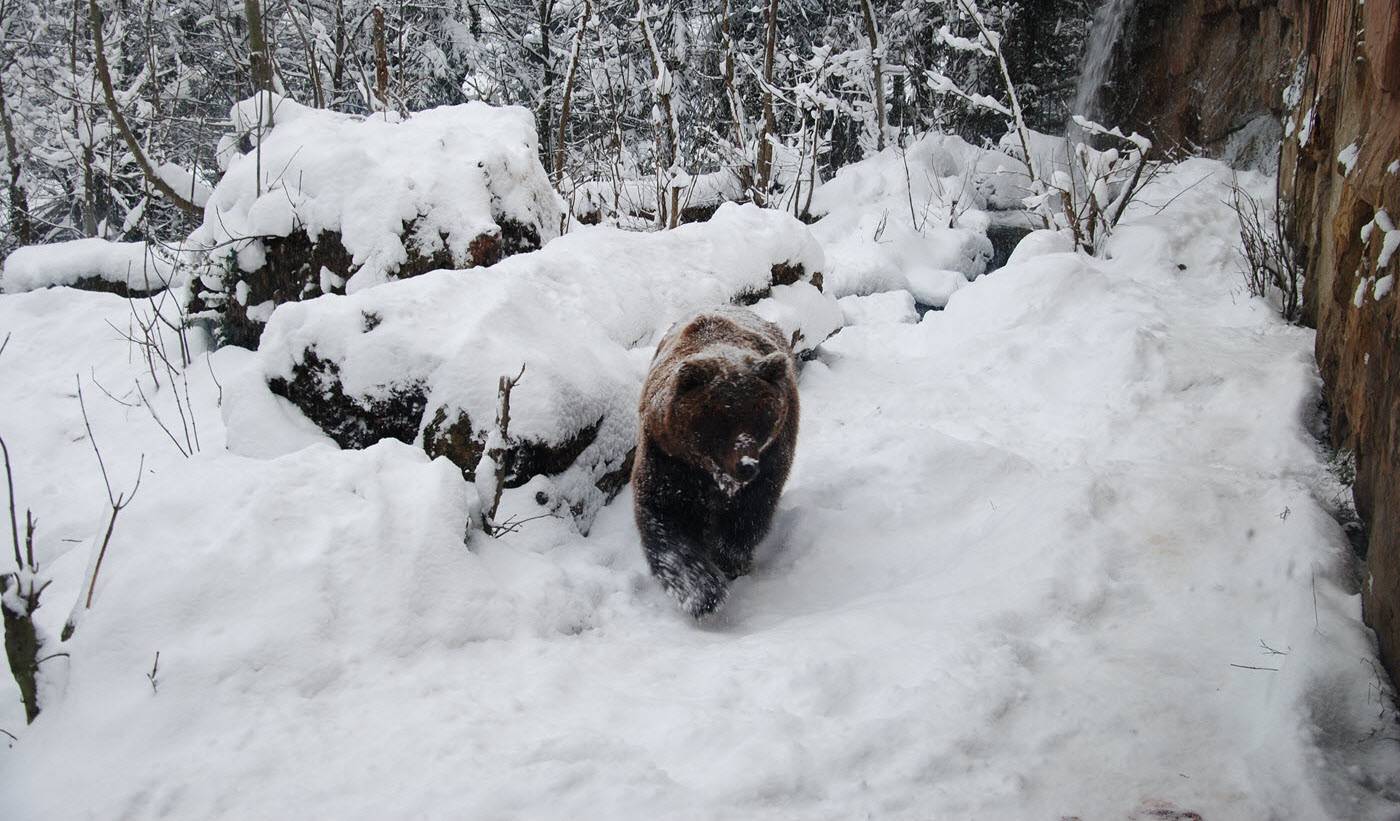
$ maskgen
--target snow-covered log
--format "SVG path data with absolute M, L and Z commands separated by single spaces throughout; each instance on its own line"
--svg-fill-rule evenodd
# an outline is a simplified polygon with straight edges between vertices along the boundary
M 655 220 L 659 206 L 664 212 L 670 202 L 658 203 L 658 180 L 654 177 L 638 179 L 593 180 L 580 183 L 571 192 L 572 214 L 580 223 L 589 225 L 598 224 L 610 219 L 634 218 L 649 221 Z M 674 195 L 680 211 L 677 222 L 681 224 L 704 221 L 712 217 L 722 203 L 739 202 L 746 197 L 747 191 L 739 175 L 729 168 L 714 172 L 692 175 L 680 174 L 670 180 L 667 187 L 680 190 Z
M 235 104 L 230 116 L 235 128 L 219 145 L 225 173 L 207 202 L 204 221 L 191 239 L 208 253 L 208 267 L 196 290 L 196 309 L 209 308 L 219 314 L 226 342 L 254 347 L 263 324 L 275 305 L 330 293 L 349 292 L 438 269 L 490 265 L 513 254 L 536 249 L 558 234 L 562 206 L 538 157 L 538 140 L 530 112 L 518 107 L 495 107 L 475 102 L 426 110 L 405 119 L 383 113 L 362 117 L 309 108 L 270 93 Z
M 583 525 L 625 482 L 635 441 L 637 399 L 651 349 L 673 322 L 705 307 L 731 302 L 745 303 L 798 339 L 798 352 L 811 350 L 843 324 L 839 306 L 820 290 L 822 253 L 806 227 L 790 216 L 749 206 L 725 205 L 710 222 L 649 234 L 602 227 L 584 228 L 560 238 L 539 252 L 517 256 L 489 268 L 438 272 L 348 295 L 285 305 L 272 315 L 258 353 L 271 389 L 290 400 L 343 447 L 360 449 L 387 437 L 420 444 L 432 455 L 445 455 L 471 479 L 495 419 L 499 379 L 526 370 L 512 393 L 509 443 L 503 466 L 506 487 L 519 487 L 539 476 L 548 477 L 538 489 L 558 508 L 566 507 Z
M 173 255 L 156 246 L 145 243 L 111 242 L 97 237 L 64 242 L 20 247 L 7 256 L 0 272 L 0 292 L 15 293 L 57 286 L 68 286 L 80 289 L 113 293 L 126 297 L 146 296 L 167 288 L 177 274 Z

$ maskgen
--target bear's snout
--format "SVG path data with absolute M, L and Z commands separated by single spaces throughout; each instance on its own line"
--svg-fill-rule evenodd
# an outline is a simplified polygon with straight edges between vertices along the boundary
M 760 464 L 757 453 L 749 453 L 736 450 L 726 458 L 716 462 L 711 462 L 713 477 L 722 492 L 732 498 L 757 478 L 760 472 Z

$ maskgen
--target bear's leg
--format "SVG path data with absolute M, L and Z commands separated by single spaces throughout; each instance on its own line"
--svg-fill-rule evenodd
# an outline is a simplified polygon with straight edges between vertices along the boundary
M 698 619 L 716 610 L 723 602 L 727 594 L 726 578 L 698 540 L 686 537 L 654 516 L 644 516 L 640 522 L 641 540 L 650 569 L 661 584 L 691 616 Z
M 782 487 L 764 476 L 735 496 L 733 504 L 718 521 L 719 546 L 715 552 L 716 562 L 723 573 L 731 580 L 750 571 L 754 550 L 768 532 Z

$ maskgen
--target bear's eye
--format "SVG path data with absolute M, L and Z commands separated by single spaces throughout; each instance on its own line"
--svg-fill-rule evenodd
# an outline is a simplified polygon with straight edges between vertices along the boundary
M 707 368 L 695 362 L 683 362 L 677 373 L 677 391 L 683 393 L 701 387 L 709 381 L 710 375 Z

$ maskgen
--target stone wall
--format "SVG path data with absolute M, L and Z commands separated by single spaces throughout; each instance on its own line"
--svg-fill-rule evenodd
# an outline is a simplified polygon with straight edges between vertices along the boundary
M 1295 205 L 1299 238 L 1307 261 L 1306 316 L 1318 328 L 1316 352 L 1331 409 L 1333 445 L 1356 453 L 1355 503 L 1367 529 L 1366 577 L 1362 591 L 1367 620 L 1377 631 L 1384 660 L 1395 678 L 1400 671 L 1400 288 L 1385 294 L 1384 276 L 1400 279 L 1400 252 L 1382 269 L 1379 265 L 1387 220 L 1378 211 L 1400 218 L 1400 164 L 1400 124 L 1400 0 L 1307 0 L 1298 10 L 1295 48 L 1297 72 L 1289 97 L 1280 180 L 1281 194 Z M 1349 169 L 1340 159 L 1354 146 L 1356 156 Z

